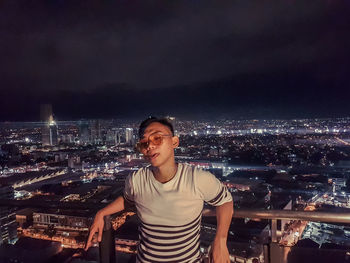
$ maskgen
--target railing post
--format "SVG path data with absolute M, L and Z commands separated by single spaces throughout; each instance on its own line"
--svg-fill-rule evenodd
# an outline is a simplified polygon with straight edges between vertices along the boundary
M 263 244 L 263 253 L 264 263 L 270 263 L 270 245 L 268 244 Z
M 283 263 L 282 258 L 283 260 L 283 256 L 281 247 L 280 247 L 278 241 L 279 243 L 278 236 L 277 231 L 278 231 L 277 227 L 279 219 L 271 219 L 271 242 L 269 245 L 269 249 L 268 262 L 271 263 Z
M 112 227 L 111 224 L 110 216 L 105 216 L 104 219 L 105 222 L 104 227 L 102 238 L 102 240 L 99 244 L 99 262 L 102 263 L 116 263 L 115 246 L 114 232 Z
M 271 222 L 271 241 L 273 242 L 277 242 L 277 219 L 272 219 Z

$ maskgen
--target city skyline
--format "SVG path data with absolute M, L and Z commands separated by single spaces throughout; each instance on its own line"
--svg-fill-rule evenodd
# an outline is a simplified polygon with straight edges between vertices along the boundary
M 42 3 L 12 1 L 2 4 L 0 34 L 2 41 L 0 68 L 1 83 L 0 94 L 2 101 L 0 108 L 0 121 L 38 121 L 40 104 L 52 103 L 57 119 L 104 118 L 142 118 L 151 115 L 171 115 L 192 118 L 215 118 L 220 117 L 243 118 L 264 118 L 347 117 L 350 109 L 347 99 L 349 93 L 350 55 L 346 47 L 350 44 L 348 5 L 346 1 L 323 1 L 316 3 L 307 3 L 303 1 L 275 1 L 268 3 L 253 2 L 243 3 L 228 1 L 216 3 L 210 1 L 192 2 L 179 1 L 175 3 L 147 2 L 138 1 L 131 3 L 122 1 L 100 4 L 79 1 L 72 3 L 62 2 Z
M 223 183 L 234 198 L 235 216 L 232 220 L 227 240 L 230 257 L 247 262 L 293 263 L 308 262 L 315 258 L 320 262 L 347 262 L 350 230 L 345 223 L 349 223 L 350 195 L 350 118 L 287 120 L 230 120 L 218 119 L 206 121 L 191 120 L 169 117 L 174 125 L 175 134 L 179 136 L 181 142 L 174 152 L 177 163 L 210 172 Z M 49 105 L 42 105 L 42 122 L 9 122 L 0 124 L 0 262 L 7 262 L 100 262 L 106 253 L 115 254 L 118 262 L 128 262 L 136 255 L 139 242 L 136 211 L 132 209 L 111 215 L 105 222 L 107 229 L 103 235 L 110 234 L 112 239 L 102 238 L 102 244 L 93 239 L 93 246 L 87 253 L 81 253 L 96 212 L 122 194 L 129 174 L 147 167 L 148 162 L 136 148 L 138 122 L 131 120 L 88 120 L 56 122 L 53 117 L 54 109 Z M 214 238 L 217 224 L 209 205 L 204 204 L 203 219 L 200 228 L 200 247 L 203 257 L 207 257 L 208 248 Z M 275 248 L 284 253 L 274 261 L 268 259 L 264 246 L 273 254 Z M 273 218 L 275 213 L 285 213 L 278 228 L 274 227 Z M 260 218 L 262 210 L 266 212 L 272 220 L 262 217 L 260 221 L 251 220 L 247 218 Z M 108 251 L 103 248 L 107 244 L 113 249 Z

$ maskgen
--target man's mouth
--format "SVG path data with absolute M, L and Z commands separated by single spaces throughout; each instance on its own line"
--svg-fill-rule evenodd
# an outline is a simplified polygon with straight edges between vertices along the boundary
M 149 160 L 153 160 L 159 156 L 159 153 L 155 153 L 153 154 L 147 156 L 147 157 Z

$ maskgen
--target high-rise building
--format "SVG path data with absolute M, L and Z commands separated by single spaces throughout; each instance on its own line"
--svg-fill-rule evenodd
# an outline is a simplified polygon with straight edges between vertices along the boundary
M 58 128 L 55 121 L 53 120 L 52 115 L 49 122 L 49 141 L 50 145 L 57 145 L 58 143 Z
M 122 140 L 122 136 L 125 136 L 125 130 L 120 128 L 113 128 L 106 131 L 106 133 L 105 140 L 106 144 L 113 145 L 118 145 L 120 144 Z
M 119 129 L 116 129 L 116 145 L 120 145 L 122 141 L 122 138 L 124 134 L 123 135 L 123 130 L 121 128 L 117 128 Z
M 13 243 L 17 238 L 17 225 L 16 218 L 15 209 L 10 207 L 0 207 L 0 245 L 4 243 Z M 12 187 L 10 186 L 4 186 L 0 185 L 0 199 L 13 199 L 14 197 L 14 191 Z
M 52 114 L 42 128 L 42 144 L 46 146 L 49 145 L 53 146 L 58 144 L 58 128 L 56 123 L 53 119 Z
M 79 124 L 79 140 L 80 144 L 88 144 L 92 141 L 90 141 L 91 136 L 91 132 L 89 123 L 86 121 L 80 121 Z
M 44 122 L 44 123 L 41 130 L 42 134 L 42 144 L 46 146 L 49 145 L 57 145 L 58 143 L 58 130 L 57 125 L 53 118 L 52 108 L 52 104 L 42 104 L 40 107 L 40 117 L 42 122 Z
M 50 145 L 50 130 L 49 126 L 45 123 L 42 127 L 41 129 L 42 141 L 42 145 L 46 146 L 49 145 Z
M 94 120 L 91 125 L 91 142 L 94 144 L 98 144 L 102 142 L 101 129 L 101 125 L 100 120 Z
M 126 144 L 133 145 L 134 143 L 134 132 L 133 128 L 126 128 L 125 132 Z

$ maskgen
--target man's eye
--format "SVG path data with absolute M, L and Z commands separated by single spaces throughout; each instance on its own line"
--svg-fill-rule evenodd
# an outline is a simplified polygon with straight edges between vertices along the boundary
M 162 140 L 162 136 L 156 135 L 158 136 L 156 136 L 153 138 L 154 142 L 160 142 Z

